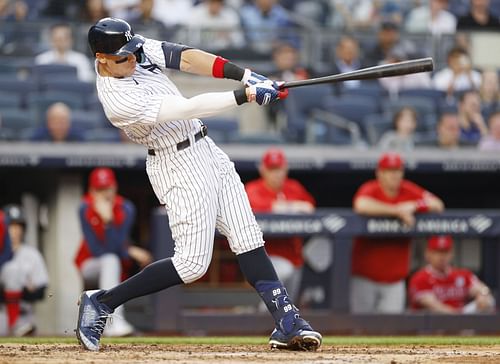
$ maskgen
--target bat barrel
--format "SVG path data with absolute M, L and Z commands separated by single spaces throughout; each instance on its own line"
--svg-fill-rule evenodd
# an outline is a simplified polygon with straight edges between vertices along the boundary
M 282 88 L 290 88 L 318 84 L 339 82 L 351 80 L 363 80 L 376 79 L 386 77 L 390 77 L 423 72 L 431 72 L 434 68 L 433 58 L 429 57 L 428 58 L 424 58 L 388 64 L 365 68 L 349 72 L 328 76 L 303 80 L 285 82 L 282 86 Z

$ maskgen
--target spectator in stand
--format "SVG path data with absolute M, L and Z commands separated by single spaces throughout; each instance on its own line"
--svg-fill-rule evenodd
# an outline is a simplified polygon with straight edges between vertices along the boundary
M 64 64 L 74 66 L 77 68 L 77 73 L 79 80 L 87 82 L 92 82 L 95 78 L 89 58 L 84 54 L 73 50 L 73 40 L 71 27 L 67 24 L 57 24 L 52 26 L 50 31 L 51 49 L 36 56 L 34 60 L 35 64 Z
M 482 282 L 469 269 L 452 267 L 451 262 L 453 258 L 453 239 L 449 236 L 434 236 L 429 239 L 425 253 L 425 257 L 428 265 L 413 274 L 409 282 L 409 296 L 411 308 L 415 310 L 425 310 L 435 313 L 452 314 L 495 313 L 495 301 L 488 287 Z
M 260 179 L 248 182 L 245 187 L 252 209 L 256 213 L 282 213 L 286 214 L 293 213 L 312 213 L 315 208 L 315 200 L 298 181 L 288 178 L 288 164 L 284 153 L 281 149 L 269 148 L 263 156 L 259 167 Z M 303 239 L 299 237 L 275 239 L 266 239 L 266 250 L 275 268 L 279 278 L 288 288 L 292 298 L 296 301 L 300 286 L 301 270 L 304 263 L 302 252 Z
M 421 72 L 419 73 L 409 74 L 405 75 L 390 77 L 379 78 L 378 81 L 391 97 L 396 98 L 398 97 L 400 90 L 409 89 L 427 89 L 432 87 L 432 80 L 429 72 Z M 388 58 L 381 63 L 395 63 L 408 60 L 408 57 L 405 50 L 396 45 L 389 53 Z
M 396 46 L 400 49 L 404 51 L 405 54 L 412 57 L 417 55 L 417 48 L 410 40 L 406 39 L 401 40 L 399 27 L 395 22 L 385 21 L 381 23 L 381 24 L 377 33 L 376 43 L 369 49 L 365 53 L 363 59 L 363 63 L 365 67 L 377 65 L 385 60 L 389 58 L 390 53 Z
M 351 303 L 351 313 L 402 313 L 405 306 L 405 279 L 409 272 L 410 246 L 411 238 L 382 238 L 358 237 L 354 240 L 352 255 Z M 404 161 L 398 153 L 384 153 L 379 159 L 376 171 L 376 179 L 364 183 L 355 194 L 353 201 L 355 212 L 361 215 L 379 217 L 393 217 L 399 219 L 404 226 L 412 227 L 415 223 L 415 214 L 429 212 L 441 212 L 445 209 L 443 202 L 437 197 L 428 191 L 404 178 Z
M 361 68 L 361 62 L 359 54 L 359 43 L 354 37 L 343 35 L 339 40 L 335 48 L 335 56 L 333 64 L 333 74 L 354 71 Z M 343 81 L 340 85 L 334 84 L 346 89 L 358 88 L 361 84 L 361 81 L 357 80 Z
M 470 9 L 469 13 L 463 16 L 458 18 L 457 29 L 459 31 L 500 31 L 500 25 L 499 14 L 492 14 L 490 11 L 490 0 L 470 0 Z
M 134 260 L 142 268 L 151 263 L 152 257 L 147 251 L 131 244 L 130 232 L 136 216 L 135 208 L 132 202 L 117 194 L 117 183 L 114 172 L 108 168 L 96 168 L 90 174 L 88 184 L 88 193 L 83 196 L 79 211 L 79 216 L 83 237 L 80 247 L 75 258 L 75 262 L 81 274 L 86 289 L 94 288 L 107 289 L 120 283 L 127 275 L 127 269 Z M 104 334 L 108 336 L 127 336 L 133 333 L 134 329 L 125 319 L 123 306 L 117 307 L 118 315 L 114 315 L 113 320 L 108 322 Z
M 135 27 L 142 27 L 141 35 L 153 38 L 169 39 L 174 36 L 165 26 L 162 21 L 158 20 L 155 16 L 154 12 L 154 0 L 140 0 L 137 5 L 128 11 L 126 20 Z
M 45 291 L 49 281 L 46 265 L 42 256 L 38 250 L 24 242 L 24 236 L 26 225 L 26 221 L 24 213 L 22 209 L 19 205 L 9 205 L 4 208 L 13 255 L 11 259 L 4 264 L 1 268 L 0 279 L 0 290 L 7 307 L 8 325 L 10 335 L 19 336 L 25 336 L 33 334 L 36 329 L 33 308 L 34 303 L 43 299 L 45 295 Z
M 464 142 L 476 145 L 480 139 L 488 134 L 488 129 L 481 111 L 481 102 L 479 92 L 474 90 L 470 90 L 462 93 L 459 98 L 458 110 L 461 133 L 461 138 Z
M 108 12 L 104 6 L 104 0 L 86 0 L 82 10 L 82 21 L 89 23 L 94 23 L 101 19 L 109 16 Z
M 453 97 L 455 92 L 473 89 L 479 89 L 481 85 L 481 74 L 472 68 L 472 64 L 468 53 L 463 49 L 458 47 L 454 47 L 447 53 L 447 67 L 435 73 L 433 80 L 434 89 L 445 91 L 449 97 Z
M 188 20 L 189 38 L 196 44 L 201 45 L 212 50 L 218 50 L 231 47 L 242 47 L 244 44 L 244 39 L 241 27 L 239 15 L 234 9 L 228 6 L 224 0 L 204 0 L 194 7 Z
M 288 12 L 279 4 L 278 0 L 254 0 L 243 5 L 239 11 L 243 29 L 246 37 L 251 46 L 257 51 L 264 53 L 271 51 L 275 42 L 279 41 L 288 40 L 293 41 L 296 37 L 295 33 L 290 34 L 292 28 L 294 24 Z
M 304 67 L 301 63 L 301 59 L 300 50 L 296 44 L 289 42 L 279 42 L 273 47 L 272 56 L 274 69 L 269 73 L 269 77 L 274 80 L 290 81 L 297 80 L 302 80 L 313 77 L 312 71 Z M 272 103 L 266 107 L 266 111 L 268 114 L 269 122 L 273 124 L 274 128 L 279 129 L 278 121 L 279 115 L 284 109 L 284 103 Z M 295 132 L 296 129 L 303 129 L 303 125 L 293 125 L 295 124 L 292 120 L 287 120 L 287 131 L 291 131 Z
M 457 112 L 446 112 L 441 114 L 437 124 L 437 139 L 435 145 L 436 146 L 442 149 L 452 150 L 462 146 L 460 138 L 460 124 Z
M 153 11 L 152 10 L 153 17 L 157 20 L 162 22 L 167 29 L 171 30 L 175 30 L 179 27 L 187 25 L 189 19 L 193 10 L 193 1 L 179 0 L 154 0 Z
M 480 95 L 481 103 L 482 107 L 486 112 L 488 114 L 494 111 L 499 108 L 500 104 L 500 94 L 499 79 L 497 71 L 494 69 L 487 69 L 482 72 L 482 78 L 481 87 L 479 91 Z
M 415 110 L 410 107 L 403 107 L 393 116 L 393 129 L 383 134 L 378 144 L 379 149 L 388 150 L 410 151 L 414 149 L 415 140 L 415 132 L 417 124 L 417 115 Z
M 330 0 L 332 9 L 333 16 L 331 22 L 333 27 L 342 29 L 346 31 L 369 30 L 380 23 L 379 15 L 374 0 Z
M 113 17 L 122 18 L 126 19 L 129 18 L 130 14 L 134 8 L 139 4 L 140 0 L 104 0 L 104 6 L 107 12 Z
M 486 151 L 500 151 L 500 111 L 496 111 L 490 115 L 488 120 L 489 128 L 489 133 L 481 138 L 479 145 L 479 150 Z
M 429 0 L 429 4 L 422 4 L 421 6 L 417 7 L 410 11 L 406 18 L 405 25 L 406 31 L 410 33 L 431 33 L 432 35 L 451 34 L 455 34 L 456 30 L 457 20 L 455 16 L 447 10 L 449 5 L 448 0 Z
M 65 104 L 61 102 L 56 102 L 48 107 L 46 114 L 46 124 L 37 128 L 33 133 L 30 138 L 31 141 L 44 142 L 44 141 L 59 142 L 74 142 L 83 141 L 83 131 L 79 129 L 71 124 L 71 109 Z

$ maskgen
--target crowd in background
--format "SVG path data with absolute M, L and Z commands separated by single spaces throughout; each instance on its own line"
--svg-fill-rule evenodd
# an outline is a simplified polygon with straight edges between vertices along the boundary
M 9 140 L 125 142 L 127 138 L 110 127 L 95 96 L 93 67 L 86 41 L 87 26 L 105 16 L 115 16 L 128 20 L 138 33 L 150 37 L 188 44 L 220 54 L 280 80 L 293 80 L 351 71 L 364 67 L 430 56 L 434 57 L 436 71 L 369 81 L 349 81 L 326 87 L 309 87 L 305 99 L 301 90 L 292 90 L 289 100 L 269 107 L 264 128 L 251 142 L 269 142 L 265 135 L 274 134 L 276 143 L 308 143 L 401 149 L 435 146 L 447 149 L 466 146 L 487 150 L 499 150 L 500 142 L 496 112 L 500 96 L 499 73 L 494 60 L 478 59 L 469 34 L 479 31 L 494 32 L 500 30 L 500 0 L 420 0 L 408 1 L 380 0 L 322 1 L 300 0 L 207 0 L 199 1 L 177 0 L 137 0 L 121 1 L 105 0 L 57 1 L 2 0 L 0 4 L 0 79 L 4 81 L 0 87 L 0 139 Z M 238 120 L 230 120 L 226 123 L 208 125 L 216 142 L 238 142 Z M 66 117 L 55 126 L 50 115 L 54 109 L 65 110 Z M 317 109 L 327 113 L 328 117 L 317 117 Z

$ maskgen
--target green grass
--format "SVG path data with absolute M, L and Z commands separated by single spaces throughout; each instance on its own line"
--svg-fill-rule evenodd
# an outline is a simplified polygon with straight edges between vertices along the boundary
M 441 345 L 445 346 L 454 345 L 500 345 L 500 337 L 494 336 L 382 336 L 326 336 L 323 341 L 324 345 L 382 346 L 393 345 L 424 345 Z M 102 341 L 103 344 L 115 343 L 120 344 L 152 344 L 167 345 L 200 344 L 209 345 L 226 344 L 239 345 L 244 344 L 267 345 L 267 337 L 247 336 L 249 337 L 139 337 L 117 338 L 104 338 Z M 12 338 L 4 337 L 0 339 L 0 344 L 12 343 L 33 344 L 77 344 L 76 338 L 71 337 L 45 337 L 23 338 Z

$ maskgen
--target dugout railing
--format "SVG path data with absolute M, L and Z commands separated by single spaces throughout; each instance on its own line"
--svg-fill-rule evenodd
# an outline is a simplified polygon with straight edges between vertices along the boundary
M 496 282 L 500 279 L 500 251 L 497 244 L 500 236 L 500 212 L 491 210 L 449 210 L 442 214 L 427 214 L 418 216 L 415 227 L 411 229 L 405 228 L 398 220 L 390 218 L 368 218 L 359 216 L 348 209 L 324 209 L 312 215 L 257 215 L 258 221 L 263 230 L 265 237 L 288 236 L 298 235 L 308 237 L 317 234 L 331 237 L 333 248 L 328 254 L 332 254 L 332 264 L 327 281 L 329 298 L 329 306 L 323 309 L 305 310 L 304 314 L 318 330 L 328 333 L 345 333 L 392 334 L 415 333 L 498 333 L 500 320 L 497 314 L 452 315 L 406 312 L 402 314 L 378 315 L 354 315 L 349 312 L 349 288 L 351 241 L 354 236 L 407 236 L 423 238 L 436 234 L 450 234 L 457 238 L 479 238 L 482 246 L 481 271 L 497 296 Z M 212 288 L 198 291 L 189 285 L 170 289 L 152 296 L 153 309 L 151 330 L 161 332 L 169 332 L 219 334 L 229 333 L 238 334 L 263 334 L 273 325 L 268 313 L 249 310 L 223 311 L 209 305 L 212 301 L 215 307 L 220 300 L 237 305 L 246 299 L 251 307 L 256 296 L 251 289 L 224 289 Z M 165 212 L 161 208 L 154 211 L 152 222 L 153 241 L 152 246 L 156 258 L 170 256 L 173 252 L 173 245 Z

